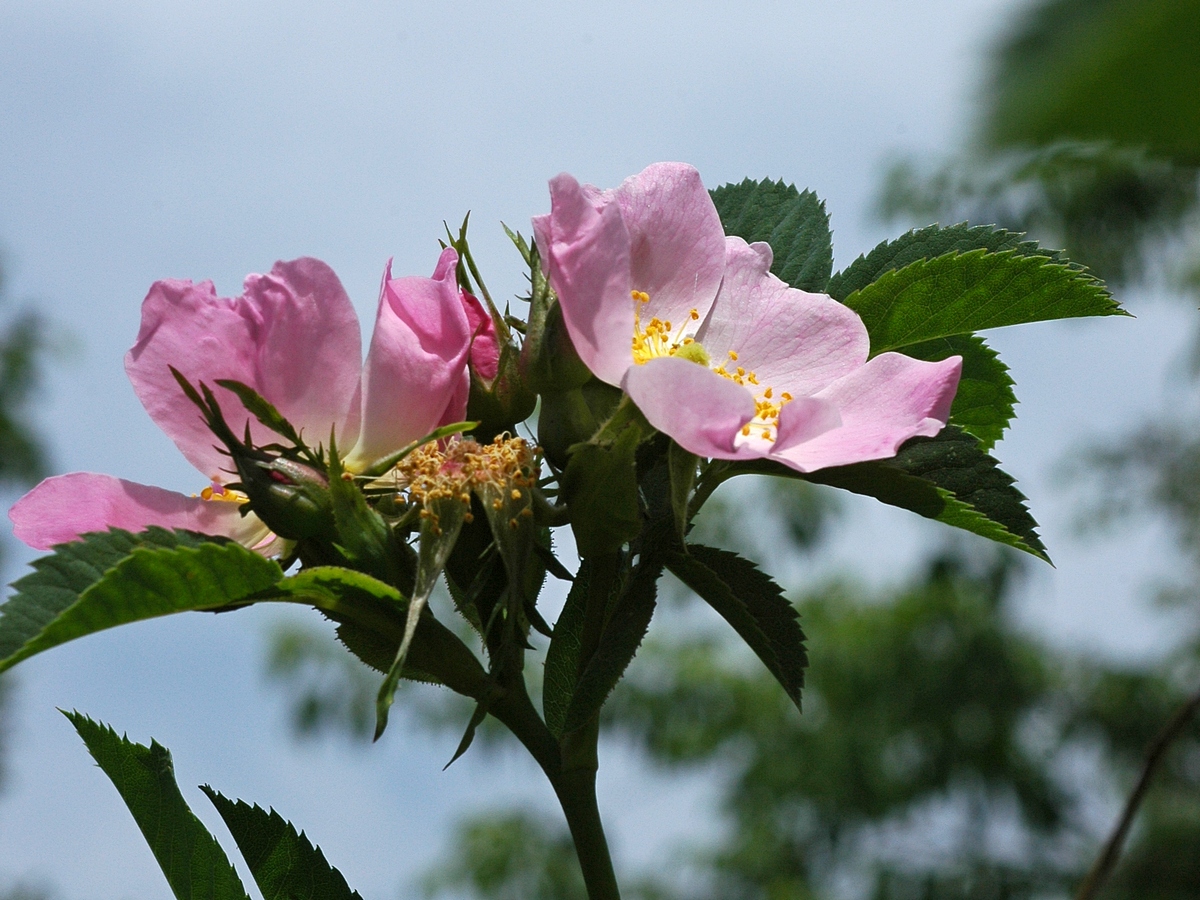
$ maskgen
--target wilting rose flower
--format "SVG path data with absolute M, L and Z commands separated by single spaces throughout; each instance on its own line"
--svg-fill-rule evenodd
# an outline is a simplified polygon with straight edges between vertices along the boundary
M 930 363 L 889 352 L 870 359 L 868 334 L 857 314 L 828 296 L 793 289 L 769 273 L 773 253 L 768 245 L 725 236 L 714 206 L 695 169 L 680 163 L 655 164 L 611 191 L 600 191 L 563 173 L 551 181 L 552 212 L 534 219 L 535 235 L 573 343 L 582 360 L 599 379 L 624 389 L 653 426 L 698 456 L 726 459 L 770 458 L 802 472 L 892 456 L 909 437 L 936 435 L 945 425 L 961 372 L 960 357 Z
M 277 263 L 268 275 L 248 275 L 241 298 L 218 298 L 211 282 L 156 281 L 143 303 L 141 329 L 125 361 L 127 373 L 145 409 L 210 485 L 198 495 L 186 495 L 101 474 L 75 473 L 45 479 L 10 509 L 15 535 L 35 549 L 45 549 L 88 532 L 114 527 L 135 531 L 154 525 L 225 536 L 268 553 L 278 548 L 273 535 L 254 514 L 242 515 L 242 497 L 222 486 L 231 480 L 230 459 L 214 446 L 217 441 L 170 372 L 172 366 L 193 384 L 204 382 L 213 389 L 234 432 L 240 436 L 248 424 L 254 444 L 269 444 L 280 440 L 246 413 L 237 397 L 214 383 L 219 379 L 240 380 L 271 402 L 311 445 L 327 444 L 332 430 L 339 446 L 352 448 L 344 463 L 352 472 L 447 423 L 462 420 L 469 388 L 466 363 L 474 330 L 455 278 L 456 252 L 444 250 L 432 277 L 391 278 L 390 262 L 383 280 L 374 333 L 363 365 L 359 324 L 350 300 L 333 270 L 311 257 Z

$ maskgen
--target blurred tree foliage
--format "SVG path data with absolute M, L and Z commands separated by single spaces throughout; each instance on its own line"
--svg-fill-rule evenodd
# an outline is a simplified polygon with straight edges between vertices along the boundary
M 12 311 L 8 306 L 3 268 L 0 264 L 0 489 L 12 490 L 30 486 L 45 474 L 47 454 L 44 444 L 33 425 L 33 400 L 40 381 L 47 343 L 45 322 L 30 309 Z M 0 788 L 4 780 L 3 753 L 8 724 L 5 707 L 10 690 L 10 681 L 0 677 Z M 6 892 L 0 889 L 0 900 L 42 900 L 46 895 L 38 890 L 17 886 Z M 0 564 L 2 564 L 4 547 L 0 543 Z

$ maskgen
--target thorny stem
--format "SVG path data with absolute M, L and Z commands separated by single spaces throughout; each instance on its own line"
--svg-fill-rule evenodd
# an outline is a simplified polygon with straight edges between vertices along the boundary
M 1153 776 L 1169 747 L 1183 732 L 1200 709 L 1200 691 L 1197 691 L 1176 713 L 1149 745 L 1139 778 L 1112 833 L 1082 883 L 1075 900 L 1094 900 L 1112 873 L 1118 860 L 1133 819 L 1147 791 Z

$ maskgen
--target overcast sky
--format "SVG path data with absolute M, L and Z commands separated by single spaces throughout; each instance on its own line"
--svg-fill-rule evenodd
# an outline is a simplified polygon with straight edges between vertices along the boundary
M 431 274 L 443 219 L 456 223 L 470 209 L 476 253 L 494 295 L 511 296 L 521 288 L 521 269 L 498 224 L 528 230 L 529 217 L 548 209 L 546 180 L 561 170 L 606 187 L 660 159 L 692 162 L 710 186 L 747 177 L 784 177 L 828 200 L 839 268 L 892 232 L 872 219 L 869 208 L 884 163 L 897 153 L 944 154 L 962 143 L 989 43 L 1018 4 L 1012 0 L 890 0 L 609 3 L 440 4 L 139 0 L 6 0 L 0 7 L 0 235 L 12 297 L 33 299 L 58 327 L 67 351 L 56 361 L 41 416 L 58 471 L 92 470 L 194 492 L 202 481 L 143 412 L 124 376 L 121 359 L 137 331 L 140 300 L 158 277 L 212 278 L 223 295 L 237 294 L 245 273 L 267 271 L 276 259 L 317 255 L 337 270 L 362 316 L 370 316 L 385 261 L 394 256 L 396 274 Z M 232 846 L 197 784 L 276 809 L 306 831 L 366 898 L 396 897 L 438 855 L 452 819 L 473 805 L 518 801 L 549 808 L 550 792 L 521 758 L 473 753 L 444 773 L 455 738 L 421 735 L 397 718 L 378 746 L 351 749 L 338 740 L 299 746 L 288 739 L 282 699 L 262 681 L 263 635 L 278 611 L 184 617 L 130 626 L 57 649 L 19 666 L 7 791 L 0 798 L 0 887 L 17 879 L 53 886 L 60 898 L 169 898 L 168 888 L 117 795 L 55 708 L 78 709 L 147 744 L 152 736 L 172 749 L 184 794 L 227 847 Z M 999 455 L 1029 495 L 1059 569 L 1040 568 L 1022 607 L 1028 622 L 1066 645 L 1117 652 L 1112 634 L 1132 634 L 1128 654 L 1149 654 L 1168 631 L 1137 599 L 1163 559 L 1160 534 L 1084 546 L 1071 536 L 1070 507 L 1051 475 L 1073 443 L 1128 426 L 1155 408 L 1185 321 L 1177 309 L 1125 296 L 1139 319 L 1026 326 L 993 338 L 1014 371 L 1022 406 Z M 647 863 L 664 834 L 704 834 L 703 784 L 644 771 L 616 747 L 601 760 L 601 807 L 613 822 L 615 851 L 633 866 Z M 867 557 L 910 565 L 933 530 L 863 500 L 836 551 L 848 565 Z M 12 550 L 9 578 L 29 555 Z

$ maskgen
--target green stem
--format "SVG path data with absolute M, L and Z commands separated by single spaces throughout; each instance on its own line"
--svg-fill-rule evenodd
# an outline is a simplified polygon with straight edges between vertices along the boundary
M 552 736 L 531 702 L 522 680 L 506 688 L 491 704 L 488 711 L 510 729 L 536 760 L 555 790 L 572 836 L 590 900 L 620 900 L 619 890 L 595 796 L 596 762 L 596 746 L 599 732 L 597 720 L 565 739 L 562 749 Z
M 558 779 L 551 780 L 568 822 L 582 870 L 589 900 L 619 900 L 620 894 L 596 800 L 595 788 L 596 768 L 575 768 L 563 772 Z

